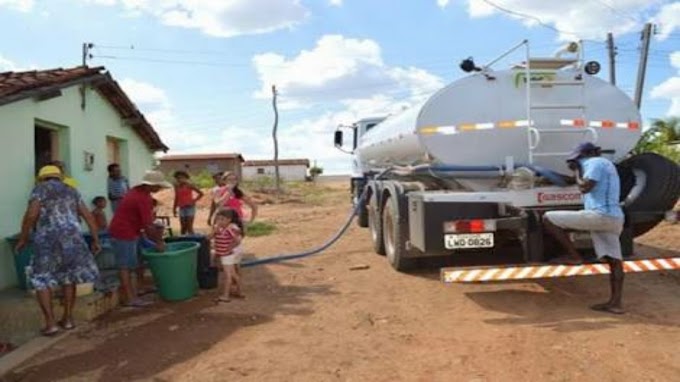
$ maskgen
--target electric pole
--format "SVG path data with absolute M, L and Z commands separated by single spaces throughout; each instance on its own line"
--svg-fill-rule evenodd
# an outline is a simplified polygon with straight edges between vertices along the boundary
M 609 56 L 609 67 L 610 83 L 616 86 L 616 82 L 615 63 L 616 49 L 614 45 L 613 34 L 608 32 L 607 37 L 607 45 Z
M 649 49 L 650 42 L 652 33 L 653 24 L 647 23 L 644 27 L 642 34 L 641 43 L 641 55 L 639 64 L 638 73 L 635 92 L 635 98 L 634 100 L 639 110 L 641 107 L 641 103 L 643 92 Z
M 85 67 L 87 66 L 87 60 L 91 58 L 90 50 L 94 47 L 94 43 L 83 43 L 82 46 L 82 66 Z
M 278 142 L 277 133 L 279 114 L 278 116 L 277 101 L 277 96 L 278 94 L 275 85 L 272 85 L 272 96 L 273 94 L 272 103 L 275 117 L 274 120 L 272 135 L 274 143 L 274 155 L 275 177 L 275 184 L 277 195 L 281 195 L 280 182 L 280 178 L 278 158 Z

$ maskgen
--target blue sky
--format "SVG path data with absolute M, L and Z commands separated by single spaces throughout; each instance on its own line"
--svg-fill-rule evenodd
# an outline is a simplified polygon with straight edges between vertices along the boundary
M 652 21 L 658 26 L 652 44 L 642 111 L 646 119 L 680 114 L 680 1 L 635 0 L 421 0 L 415 1 L 353 0 L 0 0 L 0 31 L 5 38 L 0 46 L 0 71 L 75 66 L 80 63 L 82 42 L 95 44 L 89 66 L 105 65 L 149 118 L 174 153 L 242 152 L 247 159 L 271 158 L 273 150 L 270 135 L 273 114 L 271 106 L 271 84 L 279 88 L 281 156 L 286 157 L 305 157 L 319 162 L 329 174 L 347 172 L 350 158 L 332 148 L 332 132 L 339 123 L 350 123 L 361 117 L 389 113 L 408 105 L 464 74 L 457 68 L 459 60 L 473 55 L 478 62 L 486 62 L 526 37 L 530 40 L 535 54 L 550 55 L 566 41 L 583 37 L 587 57 L 601 62 L 605 68 L 599 76 L 607 78 L 604 35 L 613 30 L 619 51 L 617 73 L 620 88 L 632 95 L 637 69 L 640 31 L 644 22 Z M 522 15 L 513 15 L 491 7 L 491 3 Z

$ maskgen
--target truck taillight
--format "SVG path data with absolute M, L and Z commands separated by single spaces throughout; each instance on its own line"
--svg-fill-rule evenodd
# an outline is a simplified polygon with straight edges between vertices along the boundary
M 470 233 L 491 232 L 496 231 L 496 221 L 491 219 L 475 219 L 473 220 L 460 220 L 448 222 L 444 222 L 444 233 Z

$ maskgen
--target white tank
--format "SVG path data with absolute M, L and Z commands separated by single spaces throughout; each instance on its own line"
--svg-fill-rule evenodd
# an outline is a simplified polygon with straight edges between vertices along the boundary
M 389 117 L 361 137 L 356 150 L 356 159 L 362 168 L 380 168 L 392 165 L 412 165 L 426 163 L 467 166 L 502 166 L 510 156 L 515 165 L 533 164 L 562 173 L 569 173 L 565 161 L 567 153 L 580 142 L 590 141 L 613 153 L 607 156 L 614 161 L 621 159 L 634 147 L 641 134 L 640 114 L 631 99 L 616 87 L 596 77 L 588 75 L 577 69 L 532 71 L 530 95 L 532 109 L 527 108 L 527 93 L 524 69 L 510 69 L 487 74 L 478 73 L 453 82 L 422 103 L 400 114 Z

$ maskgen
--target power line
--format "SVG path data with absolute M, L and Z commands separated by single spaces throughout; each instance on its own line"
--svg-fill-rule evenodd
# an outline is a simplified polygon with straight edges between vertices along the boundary
M 545 22 L 541 19 L 535 16 L 528 14 L 511 10 L 503 7 L 489 0 L 481 0 L 485 3 L 503 12 L 516 16 L 523 18 L 532 20 L 536 22 L 540 25 L 546 28 L 550 29 L 559 33 L 580 37 L 577 33 L 562 30 L 555 27 Z M 598 43 L 604 43 L 600 41 L 586 39 L 581 40 Z
M 636 23 L 639 23 L 639 19 L 631 14 L 627 12 L 618 9 L 602 0 L 592 0 L 602 5 L 617 14 L 624 17 L 629 19 Z

